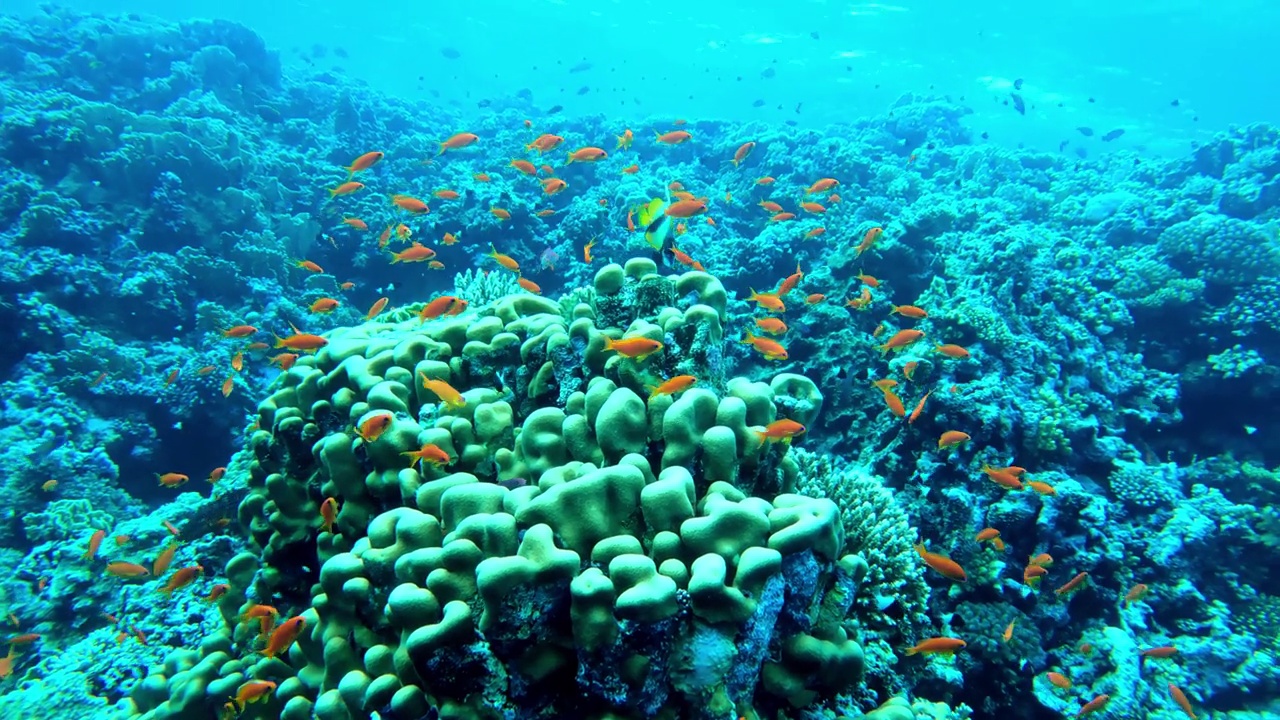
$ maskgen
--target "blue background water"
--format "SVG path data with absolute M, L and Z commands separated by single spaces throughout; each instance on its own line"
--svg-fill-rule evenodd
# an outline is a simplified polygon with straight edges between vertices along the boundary
M 541 109 L 562 104 L 569 114 L 601 113 L 622 118 L 659 114 L 710 119 L 786 121 L 817 125 L 880 113 L 903 93 L 929 91 L 964 98 L 976 110 L 970 125 L 1001 143 L 1055 150 L 1063 139 L 1093 147 L 1100 141 L 1079 137 L 1076 126 L 1127 130 L 1129 146 L 1165 155 L 1181 154 L 1194 141 L 1233 124 L 1280 120 L 1280 94 L 1271 91 L 1280 63 L 1272 52 L 1280 22 L 1280 4 L 1253 0 L 1213 3 L 1184 0 L 1072 0 L 1040 4 L 1020 1 L 748 2 L 585 1 L 405 2 L 398 0 L 332 1 L 84 0 L 64 5 L 90 12 L 142 12 L 173 20 L 220 18 L 247 24 L 291 60 L 338 67 L 378 89 L 405 98 L 435 95 L 473 111 L 482 98 L 498 99 L 528 88 Z M 1025 118 L 1003 103 L 1016 78 L 1024 78 Z M 41 4 L 36 0 L 6 0 L 6 12 L 29 13 Z M 457 50 L 457 60 L 441 55 L 445 47 Z M 571 73 L 583 62 L 591 68 Z

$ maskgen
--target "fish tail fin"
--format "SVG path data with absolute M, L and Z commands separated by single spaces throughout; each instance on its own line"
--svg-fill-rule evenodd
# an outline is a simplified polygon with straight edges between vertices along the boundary
M 742 344 L 751 344 L 756 338 L 749 330 L 743 339 L 739 341 Z
M 605 345 L 602 351 L 604 352 L 615 351 L 616 342 L 611 338 L 605 335 Z
M 445 152 L 446 146 L 446 142 L 439 142 L 439 150 L 437 154 L 437 157 L 441 155 Z
M 574 162 L 573 153 L 574 152 L 569 152 L 568 155 L 566 165 L 571 164 Z

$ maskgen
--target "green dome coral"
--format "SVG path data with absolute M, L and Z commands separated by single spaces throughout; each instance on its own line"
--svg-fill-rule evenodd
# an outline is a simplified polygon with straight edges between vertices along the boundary
M 813 421 L 823 402 L 815 385 L 799 375 L 778 376 L 772 384 L 737 378 L 669 395 L 651 395 L 645 387 L 677 373 L 714 378 L 723 314 L 724 289 L 705 272 L 662 278 L 649 260 L 601 269 L 593 291 L 567 306 L 530 294 L 508 296 L 461 316 L 421 323 L 415 318 L 334 330 L 327 347 L 293 366 L 259 407 L 260 428 L 249 440 L 251 489 L 238 513 L 260 553 L 239 555 L 227 570 L 232 586 L 218 607 L 230 626 L 206 652 L 152 673 L 135 701 L 148 719 L 215 711 L 238 684 L 251 677 L 280 683 L 271 700 L 248 711 L 265 717 L 343 719 L 389 710 L 397 717 L 419 717 L 435 706 L 445 718 L 484 718 L 541 707 L 572 717 L 649 717 L 661 711 L 695 716 L 711 708 L 747 710 L 761 696 L 782 707 L 802 708 L 853 689 L 862 678 L 863 654 L 848 622 L 868 560 L 848 553 L 848 523 L 833 500 L 794 494 L 798 470 L 790 444 L 765 442 L 758 431 L 781 414 Z M 282 660 L 254 657 L 252 629 L 230 627 L 252 598 L 306 619 L 306 630 Z M 605 351 L 605 338 L 642 337 L 663 342 L 663 350 L 641 360 Z M 451 458 L 449 466 L 415 465 L 408 453 L 433 443 Z M 380 435 L 363 437 L 356 430 L 372 416 L 390 413 L 392 421 Z M 447 404 L 423 380 L 448 382 L 461 395 Z M 338 505 L 332 531 L 323 529 L 319 510 L 328 497 Z

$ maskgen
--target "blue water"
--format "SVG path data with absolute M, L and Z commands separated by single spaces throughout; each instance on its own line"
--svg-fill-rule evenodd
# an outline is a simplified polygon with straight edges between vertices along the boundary
M 1280 119 L 1280 96 L 1271 91 L 1279 61 L 1262 50 L 1275 42 L 1280 8 L 1262 0 L 1238 0 L 1226 5 L 1184 0 L 1025 2 L 746 2 L 738 3 L 604 2 L 583 7 L 578 2 L 418 3 L 375 0 L 360 3 L 356 22 L 350 3 L 285 1 L 268 4 L 244 0 L 187 2 L 86 0 L 70 5 L 85 12 L 139 12 L 170 20 L 221 18 L 245 24 L 263 36 L 287 61 L 321 69 L 337 68 L 377 90 L 403 98 L 436 98 L 466 117 L 478 112 L 476 103 L 531 91 L 540 108 L 562 105 L 569 116 L 599 113 L 618 118 L 652 115 L 777 123 L 790 120 L 812 128 L 881 113 L 904 93 L 947 95 L 975 109 L 969 125 L 1001 144 L 1050 150 L 1066 139 L 1085 144 L 1074 128 L 1126 129 L 1126 145 L 1171 156 L 1225 128 Z M 1024 80 L 1022 94 L 1031 110 L 1024 118 L 1004 104 L 1015 80 Z M 41 5 L 38 0 L 7 0 L 6 11 L 21 15 Z
M 490 2 L 3 1 L 0 5 L 0 653 L 0 720 L 351 720 L 818 720 L 1280 719 L 1280 209 L 1280 94 L 1274 92 L 1280 4 L 1259 2 Z

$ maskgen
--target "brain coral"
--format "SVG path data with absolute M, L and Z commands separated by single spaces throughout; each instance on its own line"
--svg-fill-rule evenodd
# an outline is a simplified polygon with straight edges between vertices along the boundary
M 148 719 L 213 712 L 248 678 L 278 682 L 278 690 L 251 711 L 282 718 L 353 718 L 377 711 L 397 717 L 496 717 L 546 712 L 558 717 L 651 716 L 661 709 L 691 717 L 721 716 L 754 707 L 800 708 L 851 690 L 862 677 L 863 652 L 844 626 L 867 561 L 847 553 L 846 523 L 834 501 L 793 493 L 798 470 L 788 444 L 767 442 L 757 431 L 787 411 L 812 420 L 822 395 L 802 376 L 785 376 L 771 384 L 738 378 L 715 382 L 725 294 L 718 281 L 699 271 L 662 278 L 649 260 L 602 268 L 591 292 L 572 308 L 531 294 L 506 296 L 476 312 L 421 323 L 415 318 L 335 330 L 319 353 L 296 362 L 259 407 L 260 430 L 251 436 L 251 488 L 238 513 L 259 552 L 240 554 L 225 569 L 231 588 L 218 603 L 228 628 L 195 653 L 183 650 L 141 683 L 133 699 Z M 273 659 L 252 655 L 259 632 L 236 619 L 254 602 L 269 603 L 306 624 L 289 651 Z M 606 336 L 660 340 L 665 348 L 642 360 L 606 350 Z M 680 372 L 708 380 L 674 397 L 645 389 Z M 417 465 L 409 454 L 431 443 L 448 455 L 448 463 Z M 444 404 L 425 380 L 446 381 L 461 393 Z M 391 418 L 379 435 L 356 431 L 378 415 Z M 920 581 L 897 568 L 885 591 Z M 320 512 L 324 504 L 338 509 L 330 527 Z M 625 334 L 601 318 L 627 323 Z M 867 500 L 892 508 L 872 491 Z

